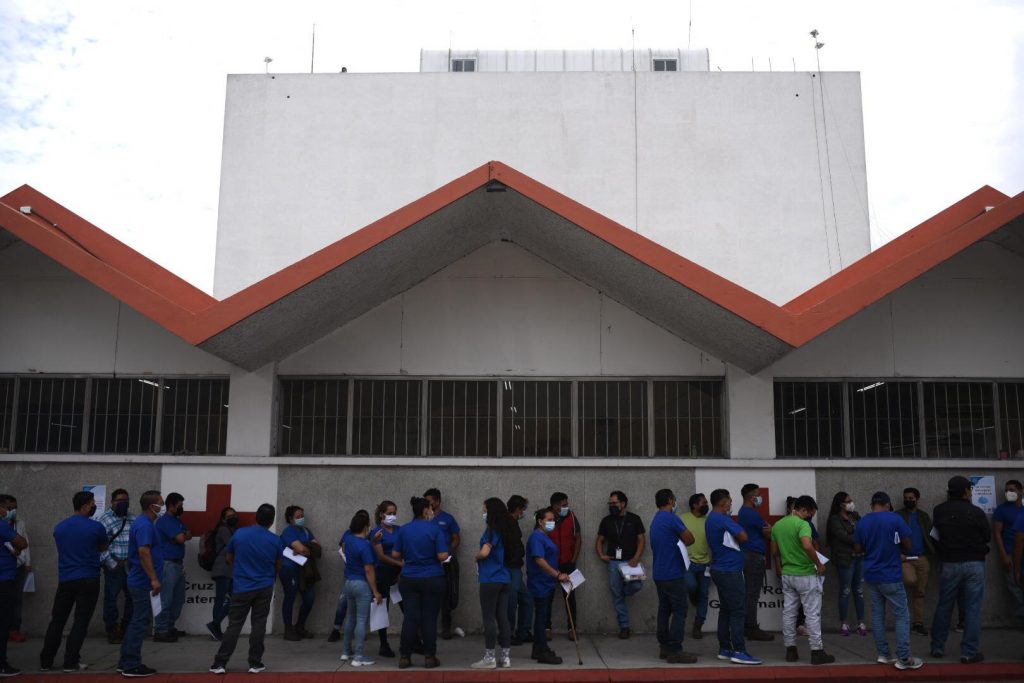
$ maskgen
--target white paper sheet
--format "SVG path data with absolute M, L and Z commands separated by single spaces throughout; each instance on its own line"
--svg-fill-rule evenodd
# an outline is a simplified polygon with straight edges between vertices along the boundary
M 940 541 L 939 532 L 937 528 L 933 526 L 932 530 L 930 531 L 929 536 L 935 540 Z
M 160 614 L 162 610 L 162 600 L 159 594 L 155 595 L 151 593 L 151 603 L 152 615 L 154 618 Z
M 618 566 L 620 572 L 626 581 L 644 580 L 646 577 L 642 564 L 638 564 L 636 567 L 632 567 L 627 563 L 623 563 Z
M 388 628 L 390 623 L 387 603 L 383 601 L 379 604 L 371 600 L 370 611 L 370 631 L 376 631 L 383 628 Z
M 711 576 L 711 572 L 710 567 L 708 567 L 705 569 L 704 576 L 710 578 Z
M 36 592 L 36 586 L 35 575 L 34 571 L 26 573 L 25 580 L 23 586 L 23 592 L 28 593 L 32 593 Z
M 391 602 L 395 604 L 398 604 L 402 602 L 402 596 L 400 592 L 399 587 L 397 583 L 391 585 L 389 594 Z
M 679 551 L 682 556 L 686 570 L 690 570 L 689 569 L 691 562 L 688 551 L 687 547 L 683 541 L 679 540 L 677 544 Z
M 297 554 L 289 547 L 284 549 L 283 553 L 284 557 L 294 562 L 300 566 L 303 566 L 307 562 L 308 558 L 304 556 Z
M 344 552 L 343 548 L 339 546 L 338 553 L 339 557 L 344 561 L 347 563 L 347 559 Z
M 441 563 L 443 564 L 447 564 L 451 562 L 453 556 L 450 553 L 449 556 Z
M 561 584 L 563 589 L 566 593 L 570 593 L 571 591 L 576 589 L 585 582 L 585 578 L 579 569 L 575 569 L 569 576 L 569 581 Z
M 820 564 L 827 564 L 830 560 L 819 552 L 816 552 L 818 560 L 822 563 Z
M 740 551 L 740 547 L 734 536 L 726 530 L 723 537 L 723 545 L 726 547 L 731 548 L 735 550 Z
M 88 485 L 83 486 L 83 491 L 92 492 L 94 495 L 94 501 L 96 505 L 96 511 L 91 519 L 98 521 L 105 511 L 107 496 L 105 483 L 104 484 Z

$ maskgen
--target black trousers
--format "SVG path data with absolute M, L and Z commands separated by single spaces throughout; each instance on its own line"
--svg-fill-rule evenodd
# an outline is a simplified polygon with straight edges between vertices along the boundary
M 47 668 L 51 666 L 60 647 L 64 628 L 69 617 L 74 609 L 74 619 L 65 647 L 64 668 L 76 668 L 80 659 L 80 651 L 88 631 L 88 626 L 98 601 L 100 589 L 100 580 L 98 576 L 93 578 L 65 581 L 58 584 L 40 658 L 41 664 Z
M 273 592 L 273 585 L 258 590 L 232 594 L 228 616 L 229 624 L 223 635 L 219 649 L 214 660 L 214 665 L 225 666 L 233 653 L 245 621 L 251 610 L 251 629 L 249 637 L 249 645 L 248 662 L 250 666 L 261 664 L 265 648 L 264 643 L 267 619 L 270 611 Z
M 575 590 L 569 594 L 567 614 L 567 629 L 569 626 L 569 616 L 571 613 L 572 623 L 578 625 L 576 598 Z M 558 600 L 563 600 L 563 591 L 561 586 L 556 586 L 556 590 L 552 592 L 549 602 L 548 616 L 546 622 L 546 628 L 550 629 L 552 626 L 551 617 L 554 611 L 553 602 L 557 596 Z M 567 574 L 571 574 L 577 567 L 575 563 L 559 563 L 558 568 L 559 572 Z
M 0 635 L 0 665 L 7 664 L 7 635 L 10 631 L 13 618 L 16 586 L 16 581 L 13 579 L 6 581 L 0 581 Z
M 458 603 L 459 597 L 458 591 L 459 579 L 459 564 L 457 558 L 453 555 L 450 561 L 442 565 L 445 572 L 445 581 L 444 592 L 442 596 L 440 608 L 442 631 L 450 631 L 452 624 L 452 613 Z

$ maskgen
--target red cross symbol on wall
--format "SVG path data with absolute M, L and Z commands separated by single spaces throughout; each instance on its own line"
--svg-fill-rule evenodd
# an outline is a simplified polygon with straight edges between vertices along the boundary
M 206 493 L 205 510 L 189 510 L 188 500 L 185 504 L 186 510 L 181 517 L 181 522 L 187 527 L 194 537 L 198 537 L 207 531 L 214 530 L 220 518 L 220 514 L 223 508 L 231 506 L 231 494 L 232 484 L 208 484 Z M 245 512 L 236 510 L 239 518 L 239 527 L 255 524 L 255 512 Z

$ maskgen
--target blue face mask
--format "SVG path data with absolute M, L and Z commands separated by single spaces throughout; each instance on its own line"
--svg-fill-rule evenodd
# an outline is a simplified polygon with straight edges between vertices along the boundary
M 561 506 L 559 513 L 561 517 L 566 517 L 568 514 L 570 510 L 569 506 L 563 506 L 562 508 Z
M 486 522 L 488 518 L 488 515 L 485 511 L 482 515 L 483 521 Z
M 294 523 L 296 526 L 303 527 L 305 526 L 305 518 L 303 517 L 304 518 L 299 518 L 294 520 Z
M 544 527 L 545 531 L 550 532 L 554 531 L 556 525 L 554 520 L 544 521 Z
M 7 512 L 6 520 L 10 522 L 14 522 L 17 517 L 17 509 L 12 509 Z

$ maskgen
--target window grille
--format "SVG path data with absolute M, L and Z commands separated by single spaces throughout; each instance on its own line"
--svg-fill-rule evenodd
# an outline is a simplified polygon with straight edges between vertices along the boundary
M 647 455 L 648 420 L 646 381 L 583 381 L 578 383 L 579 439 L 579 455 L 585 457 L 631 457 Z
M 162 412 L 162 432 L 160 452 L 179 455 L 224 454 L 226 450 L 229 390 L 229 382 L 225 379 L 164 379 L 163 383 Z
M 503 380 L 502 385 L 502 456 L 507 457 L 568 457 L 572 455 L 572 384 L 568 381 L 535 381 Z
M 843 383 L 839 382 L 774 382 L 774 395 L 776 450 L 777 457 L 815 458 L 843 457 Z
M 723 455 L 721 395 L 722 381 L 654 381 L 653 386 L 654 456 L 685 457 L 719 457 Z
M 281 428 L 279 432 L 279 452 L 284 455 L 338 455 L 346 453 L 348 396 L 348 380 L 335 379 L 319 380 L 296 379 L 280 381 Z
M 356 455 L 418 455 L 420 442 L 422 382 L 417 380 L 356 380 L 354 388 L 353 429 L 352 453 Z
M 653 59 L 653 70 L 657 72 L 662 72 L 669 71 L 673 72 L 678 70 L 678 60 L 674 59 Z
M 15 452 L 68 453 L 81 451 L 86 397 L 86 379 L 32 377 L 19 380 Z
M 451 63 L 452 67 L 452 72 L 474 72 L 475 70 L 476 60 L 471 58 L 464 58 L 462 59 L 452 59 Z
M 159 381 L 146 378 L 131 378 L 121 379 L 95 378 L 91 381 L 89 424 L 86 451 L 93 453 L 152 453 L 154 449 L 155 430 L 157 421 L 158 398 L 161 390 Z
M 14 412 L 14 398 L 15 382 L 14 378 L 0 378 L 0 453 L 8 453 L 11 447 L 12 429 L 12 416 Z
M 973 458 L 996 457 L 996 432 L 992 384 L 983 382 L 925 382 L 923 386 L 924 392 L 924 411 L 927 457 L 936 458 Z
M 1024 383 L 1000 383 L 999 388 L 999 414 L 1001 425 L 1001 450 L 1007 452 L 1008 456 L 1017 459 L 1024 459 Z
M 917 382 L 868 380 L 848 383 L 848 393 L 851 415 L 851 456 L 891 458 L 920 457 Z
M 493 456 L 497 454 L 497 398 L 496 381 L 455 380 L 433 380 L 428 382 L 428 430 L 427 441 L 430 455 L 445 456 Z

